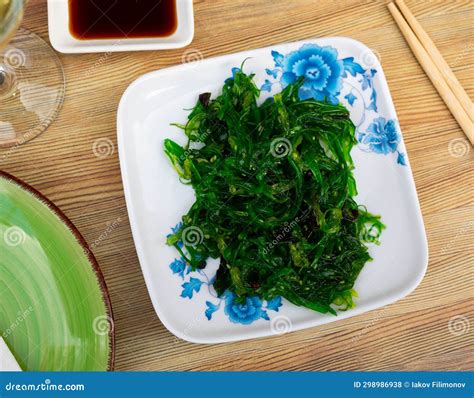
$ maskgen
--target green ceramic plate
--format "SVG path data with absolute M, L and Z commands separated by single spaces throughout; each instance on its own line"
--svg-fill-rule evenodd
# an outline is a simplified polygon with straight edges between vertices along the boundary
M 0 332 L 23 370 L 56 371 L 77 371 L 112 370 L 114 361 L 114 336 L 112 312 L 105 282 L 97 263 L 79 232 L 60 210 L 36 190 L 8 174 L 0 172 Z

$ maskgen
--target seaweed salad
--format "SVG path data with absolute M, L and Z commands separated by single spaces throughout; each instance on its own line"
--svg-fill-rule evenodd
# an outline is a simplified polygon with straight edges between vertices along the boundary
M 180 125 L 187 137 L 187 144 L 183 147 L 168 138 L 164 143 L 164 150 L 182 182 L 194 188 L 196 199 L 186 215 L 182 217 L 183 227 L 167 238 L 167 244 L 174 246 L 193 270 L 206 267 L 207 258 L 221 259 L 213 287 L 220 296 L 228 289 L 243 301 L 250 295 L 269 300 L 279 295 L 293 303 L 324 313 L 353 308 L 354 284 L 365 263 L 371 260 L 367 247 L 368 243 L 378 243 L 383 226 L 380 219 L 355 202 L 356 184 L 352 171 L 354 167 L 350 152 L 356 141 L 354 136 L 355 128 L 345 107 L 311 99 L 300 100 L 298 94 L 303 78 L 290 85 L 258 106 L 259 90 L 253 81 L 254 74 L 247 75 L 240 68 L 223 86 L 221 95 L 212 100 L 210 92 L 201 94 L 185 125 Z

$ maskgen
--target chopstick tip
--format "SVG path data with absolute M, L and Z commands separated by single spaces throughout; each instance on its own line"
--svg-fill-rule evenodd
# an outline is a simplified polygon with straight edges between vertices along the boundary
M 390 11 L 397 10 L 398 10 L 397 7 L 394 2 L 391 2 L 387 4 L 387 6 Z

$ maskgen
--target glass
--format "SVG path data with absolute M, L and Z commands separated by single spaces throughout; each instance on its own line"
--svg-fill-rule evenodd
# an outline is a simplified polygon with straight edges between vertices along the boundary
M 20 145 L 32 139 L 45 131 L 56 117 L 64 100 L 65 88 L 65 81 L 63 69 L 60 60 L 50 46 L 39 37 L 28 30 L 19 27 L 23 16 L 27 0 L 0 0 L 0 147 L 8 147 Z

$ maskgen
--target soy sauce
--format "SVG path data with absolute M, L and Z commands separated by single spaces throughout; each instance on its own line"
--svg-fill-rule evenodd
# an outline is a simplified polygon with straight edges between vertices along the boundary
M 69 28 L 72 35 L 77 39 L 84 40 L 99 39 L 140 38 L 163 37 L 169 36 L 175 32 L 177 27 L 177 19 L 176 0 L 69 0 Z

